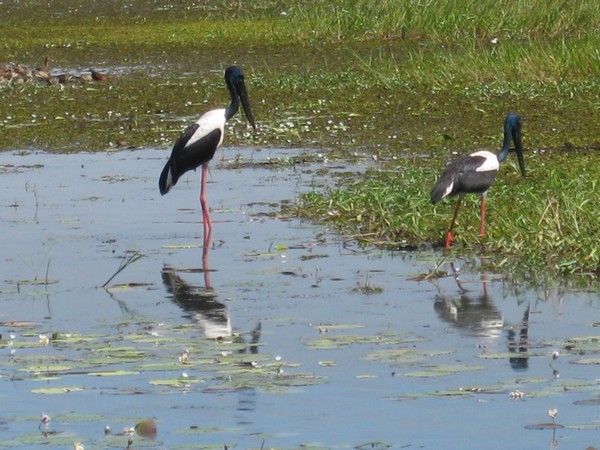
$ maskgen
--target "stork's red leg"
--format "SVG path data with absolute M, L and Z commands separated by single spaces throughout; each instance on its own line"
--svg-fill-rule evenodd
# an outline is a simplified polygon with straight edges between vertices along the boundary
M 212 222 L 210 216 L 206 195 L 206 179 L 208 168 L 208 163 L 202 164 L 201 177 L 201 185 L 200 200 L 203 218 L 203 259 L 202 259 L 205 284 L 206 289 L 212 289 L 210 278 L 210 270 L 208 266 L 208 255 L 210 247 L 212 230 Z
M 485 235 L 485 228 L 486 208 L 486 197 L 484 194 L 481 198 L 480 222 L 480 226 L 479 235 L 482 237 L 486 236 Z
M 200 200 L 203 218 L 203 245 L 205 249 L 209 247 L 210 243 L 212 227 L 209 210 L 207 202 L 206 193 L 206 177 L 208 166 L 208 164 L 203 164 L 201 172 L 201 187 Z
M 450 248 L 452 244 L 453 240 L 453 236 L 452 231 L 454 227 L 457 216 L 460 208 L 462 197 L 459 196 L 456 205 L 452 220 L 449 228 L 447 232 L 446 233 L 445 242 L 445 246 L 446 248 Z
M 202 268 L 204 276 L 205 286 L 206 289 L 212 289 L 210 277 L 210 270 L 208 262 L 208 257 L 210 246 L 210 236 L 211 232 L 209 230 L 209 236 L 207 240 L 209 244 L 204 246 L 202 256 Z

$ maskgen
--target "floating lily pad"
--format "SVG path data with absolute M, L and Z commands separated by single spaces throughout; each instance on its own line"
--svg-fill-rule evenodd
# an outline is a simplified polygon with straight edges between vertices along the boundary
M 527 357 L 529 356 L 525 353 L 520 354 L 505 352 L 498 352 L 494 353 L 490 352 L 484 352 L 486 353 L 482 353 L 475 355 L 479 358 L 484 359 L 506 359 L 516 357 Z
M 600 353 L 600 336 L 582 336 L 578 337 L 573 337 L 566 340 L 566 346 L 571 354 L 575 354 L 582 355 L 587 354 Z
M 148 384 L 159 386 L 182 387 L 194 384 L 203 383 L 204 380 L 188 378 L 181 377 L 179 378 L 168 379 L 156 380 L 150 380 Z
M 600 336 L 578 336 L 576 337 L 572 337 L 566 340 L 567 343 L 596 343 L 600 345 Z
M 210 370 L 207 366 L 213 362 L 213 360 L 196 360 L 188 362 L 184 364 L 175 360 L 170 361 L 160 362 L 155 363 L 143 364 L 139 365 L 139 369 L 146 371 L 168 371 L 179 370 L 201 366 L 203 370 Z M 217 370 L 217 366 L 211 369 L 213 370 Z
M 73 223 L 77 223 L 81 220 L 77 218 L 61 218 L 60 220 L 59 218 L 59 223 L 64 224 Z
M 79 392 L 84 391 L 84 388 L 71 386 L 72 387 L 63 387 L 47 388 L 35 389 L 31 391 L 32 393 L 49 395 L 64 394 Z
M 278 392 L 291 387 L 318 385 L 328 382 L 326 378 L 316 376 L 312 374 L 300 373 L 297 374 L 285 373 L 279 375 L 251 374 L 244 374 L 229 378 L 218 386 L 211 386 L 205 389 L 204 392 L 230 392 L 252 388 L 270 392 Z
M 105 420 L 104 416 L 99 414 L 89 413 L 86 414 L 73 412 L 73 413 L 62 414 L 54 418 L 62 423 L 75 422 L 96 422 Z
M 521 384 L 519 385 L 527 384 L 546 383 L 548 382 L 548 378 L 519 378 L 510 382 L 510 384 Z
M 571 364 L 582 365 L 596 365 L 600 364 L 600 357 L 596 358 L 583 358 L 570 361 Z
M 313 375 L 311 374 L 284 374 L 279 376 L 278 376 L 272 380 L 273 384 L 279 386 L 289 387 L 298 386 L 306 386 L 319 385 L 327 383 L 327 378 Z
M 331 323 L 321 323 L 317 325 L 313 325 L 313 327 L 318 327 L 319 330 L 330 331 L 346 330 L 353 329 L 364 328 L 364 325 L 360 324 L 353 324 Z
M 119 376 L 136 375 L 140 373 L 139 371 L 114 370 L 116 371 L 89 372 L 88 375 L 93 376 L 99 376 L 103 377 L 114 376 Z
M 2 321 L 4 322 L 0 322 L 0 326 L 13 328 L 32 328 L 40 325 L 39 323 L 30 321 Z
M 45 344 L 40 342 L 36 335 L 36 340 L 18 340 L 20 339 L 10 341 L 10 345 L 8 342 L 6 345 L 11 347 L 15 349 L 38 348 L 39 347 L 47 345 Z
M 76 437 L 74 433 L 51 429 L 49 429 L 45 435 L 39 432 L 19 436 L 18 445 L 10 448 L 30 448 L 33 446 L 47 446 L 50 441 L 54 447 L 69 449 L 73 448 L 73 442 Z
M 31 366 L 20 368 L 19 371 L 26 372 L 41 373 L 58 372 L 62 372 L 67 371 L 72 369 L 72 366 L 57 364 L 49 364 L 45 365 Z
M 553 387 L 561 391 L 583 390 L 596 389 L 598 388 L 599 384 L 598 380 L 592 379 L 587 380 L 583 379 L 568 379 L 563 380 L 558 380 L 557 382 L 553 383 Z
M 23 285 L 40 286 L 57 284 L 59 280 L 49 279 L 40 279 L 34 278 L 36 279 L 23 279 L 15 281 L 9 281 L 9 283 L 13 284 L 17 284 L 23 286 Z
M 169 249 L 186 249 L 199 248 L 202 246 L 198 244 L 173 244 L 171 245 L 163 245 L 162 248 Z
M 79 344 L 94 342 L 98 340 L 100 336 L 94 335 L 85 335 L 74 333 L 54 333 L 52 336 L 52 342 L 54 345 L 61 344 Z
M 382 450 L 387 449 L 392 447 L 392 445 L 388 443 L 375 441 L 376 442 L 370 442 L 353 447 L 357 450 Z
M 396 335 L 382 334 L 380 335 L 369 336 L 351 335 L 331 335 L 323 336 L 317 339 L 311 340 L 306 342 L 306 345 L 312 348 L 321 349 L 334 349 L 354 344 L 367 344 L 390 345 L 399 345 L 416 341 L 412 338 L 402 338 Z
M 402 400 L 415 400 L 420 398 L 439 397 L 445 398 L 448 397 L 460 397 L 469 395 L 473 395 L 474 393 L 468 390 L 458 389 L 448 389 L 446 390 L 438 390 L 433 392 L 415 393 L 407 394 L 397 398 L 397 399 Z
M 527 425 L 526 424 L 525 429 L 532 430 L 553 430 L 562 428 L 566 428 L 564 426 L 559 424 L 553 423 L 541 423 L 539 424 L 535 424 Z
M 406 365 L 414 365 L 422 362 L 431 356 L 447 354 L 452 352 L 443 350 L 439 351 L 432 351 L 424 352 L 411 349 L 390 349 L 388 350 L 382 350 L 371 353 L 365 357 L 367 360 Z
M 337 363 L 334 361 L 320 361 L 317 363 L 321 366 L 326 367 L 333 367 L 337 366 Z
M 447 365 L 445 366 L 432 366 L 428 367 L 424 370 L 406 373 L 405 376 L 412 377 L 434 377 L 454 375 L 455 374 L 464 372 L 485 370 L 485 367 L 481 366 L 459 365 Z
M 354 292 L 360 293 L 365 295 L 380 294 L 384 292 L 384 288 L 368 285 L 357 285 L 350 290 Z

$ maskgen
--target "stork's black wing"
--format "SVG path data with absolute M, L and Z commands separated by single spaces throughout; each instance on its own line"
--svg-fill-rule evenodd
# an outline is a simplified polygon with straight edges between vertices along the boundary
M 191 138 L 198 127 L 196 124 L 192 124 L 184 133 L 174 146 L 172 154 L 170 158 L 171 170 L 174 185 L 177 181 L 179 177 L 189 170 L 194 170 L 201 165 L 208 162 L 213 158 L 221 138 L 221 130 L 217 128 L 191 144 L 188 144 Z
M 495 178 L 497 171 L 477 171 L 486 161 L 486 157 L 480 156 L 466 155 L 448 165 L 434 187 L 431 193 L 431 199 L 432 203 L 436 203 L 446 196 L 452 196 L 463 193 L 483 193 L 490 187 Z

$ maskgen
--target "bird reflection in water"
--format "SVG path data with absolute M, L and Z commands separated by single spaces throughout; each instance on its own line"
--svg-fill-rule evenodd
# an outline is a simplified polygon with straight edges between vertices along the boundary
M 466 288 L 460 278 L 460 270 L 451 264 L 453 274 L 460 293 L 460 298 L 438 294 L 435 301 L 434 308 L 441 318 L 452 323 L 459 328 L 471 330 L 480 336 L 488 338 L 496 338 L 500 336 L 505 326 L 502 313 L 495 306 L 488 290 L 488 277 L 485 271 L 481 271 L 481 279 L 482 289 L 480 293 L 473 293 Z M 530 309 L 528 305 L 518 327 L 512 327 L 507 331 L 508 351 L 515 355 L 509 358 L 510 367 L 515 370 L 526 370 L 528 366 L 528 351 L 529 345 L 528 338 Z
M 188 313 L 189 317 L 201 326 L 205 337 L 209 339 L 221 339 L 233 336 L 229 311 L 226 305 L 217 300 L 217 295 L 212 286 L 210 276 L 212 271 L 209 267 L 208 262 L 209 247 L 203 247 L 202 268 L 182 269 L 177 269 L 167 266 L 163 267 L 161 272 L 163 283 L 175 303 Z M 243 353 L 247 351 L 253 354 L 258 353 L 258 346 L 261 334 L 261 323 L 259 322 L 249 334 L 250 342 L 239 352 Z M 202 273 L 204 277 L 204 286 L 193 286 L 182 279 L 179 273 Z M 240 334 L 233 339 L 239 343 L 246 343 L 244 336 Z M 207 237 L 210 241 L 210 230 Z
M 161 271 L 162 279 L 168 293 L 172 295 L 173 301 L 185 311 L 192 320 L 201 326 L 205 337 L 209 339 L 220 339 L 233 338 L 234 342 L 243 344 L 237 352 L 246 353 L 257 354 L 259 349 L 259 343 L 261 335 L 261 325 L 260 321 L 249 333 L 232 334 L 232 329 L 229 311 L 226 305 L 217 300 L 217 295 L 211 284 L 210 276 L 212 271 L 208 265 L 209 246 L 203 248 L 202 268 L 188 269 L 175 269 L 166 265 Z M 255 389 L 243 389 L 239 391 L 237 420 L 240 425 L 246 425 L 253 422 L 245 413 L 253 413 L 256 408 L 256 394 Z M 179 273 L 203 273 L 204 279 L 204 286 L 194 286 L 183 280 Z M 210 243 L 210 229 L 207 236 Z M 249 336 L 249 342 L 245 341 Z
M 231 322 L 227 306 L 217 300 L 217 296 L 212 286 L 210 278 L 211 271 L 208 266 L 209 248 L 204 246 L 202 260 L 202 269 L 177 269 L 167 266 L 163 267 L 161 272 L 163 283 L 175 303 L 188 313 L 189 317 L 202 327 L 205 337 L 211 339 L 220 339 L 232 336 Z M 182 272 L 189 273 L 204 273 L 204 287 L 191 285 L 184 281 L 178 273 Z M 210 240 L 210 231 L 208 237 Z
M 501 333 L 504 323 L 502 314 L 494 305 L 488 291 L 488 282 L 486 273 L 482 272 L 481 276 L 482 292 L 476 294 L 468 290 L 464 285 L 460 278 L 460 272 L 453 263 L 451 265 L 453 274 L 460 293 L 460 297 L 449 296 L 440 294 L 436 295 L 434 308 L 441 318 L 452 323 L 459 328 L 473 331 L 478 335 L 490 338 L 498 337 Z
M 218 339 L 230 337 L 232 333 L 230 318 L 227 306 L 217 300 L 216 292 L 208 284 L 203 287 L 190 285 L 179 276 L 179 272 L 192 273 L 204 272 L 205 280 L 209 279 L 210 275 L 201 269 L 175 269 L 165 265 L 162 270 L 162 279 L 168 293 L 170 293 L 175 304 L 181 307 L 188 315 L 193 320 L 200 325 L 206 338 L 213 339 Z
M 528 350 L 529 346 L 528 337 L 530 309 L 528 305 L 523 316 L 519 331 L 511 328 L 508 332 L 508 349 L 510 353 L 514 353 L 516 355 L 509 358 L 510 365 L 515 370 L 526 370 L 528 367 Z

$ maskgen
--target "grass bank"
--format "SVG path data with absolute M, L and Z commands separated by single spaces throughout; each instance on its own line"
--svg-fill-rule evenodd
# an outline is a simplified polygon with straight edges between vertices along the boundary
M 585 274 L 597 276 L 600 258 L 597 235 L 600 231 L 594 199 L 597 193 L 600 170 L 598 165 L 589 163 L 590 154 L 586 151 L 575 151 L 562 155 L 528 154 L 526 158 L 529 167 L 526 180 L 521 178 L 515 161 L 505 163 L 495 184 L 488 195 L 487 237 L 479 237 L 479 196 L 466 196 L 455 229 L 455 247 L 449 252 L 456 254 L 473 252 L 485 258 L 495 269 L 546 276 L 550 274 Z M 455 198 L 434 206 L 430 204 L 429 194 L 442 167 L 437 171 L 420 161 L 413 160 L 400 163 L 394 171 L 368 172 L 364 178 L 352 180 L 339 187 L 303 195 L 296 207 L 296 212 L 307 217 L 315 218 L 366 244 L 398 249 L 424 249 L 441 246 L 455 206 Z

